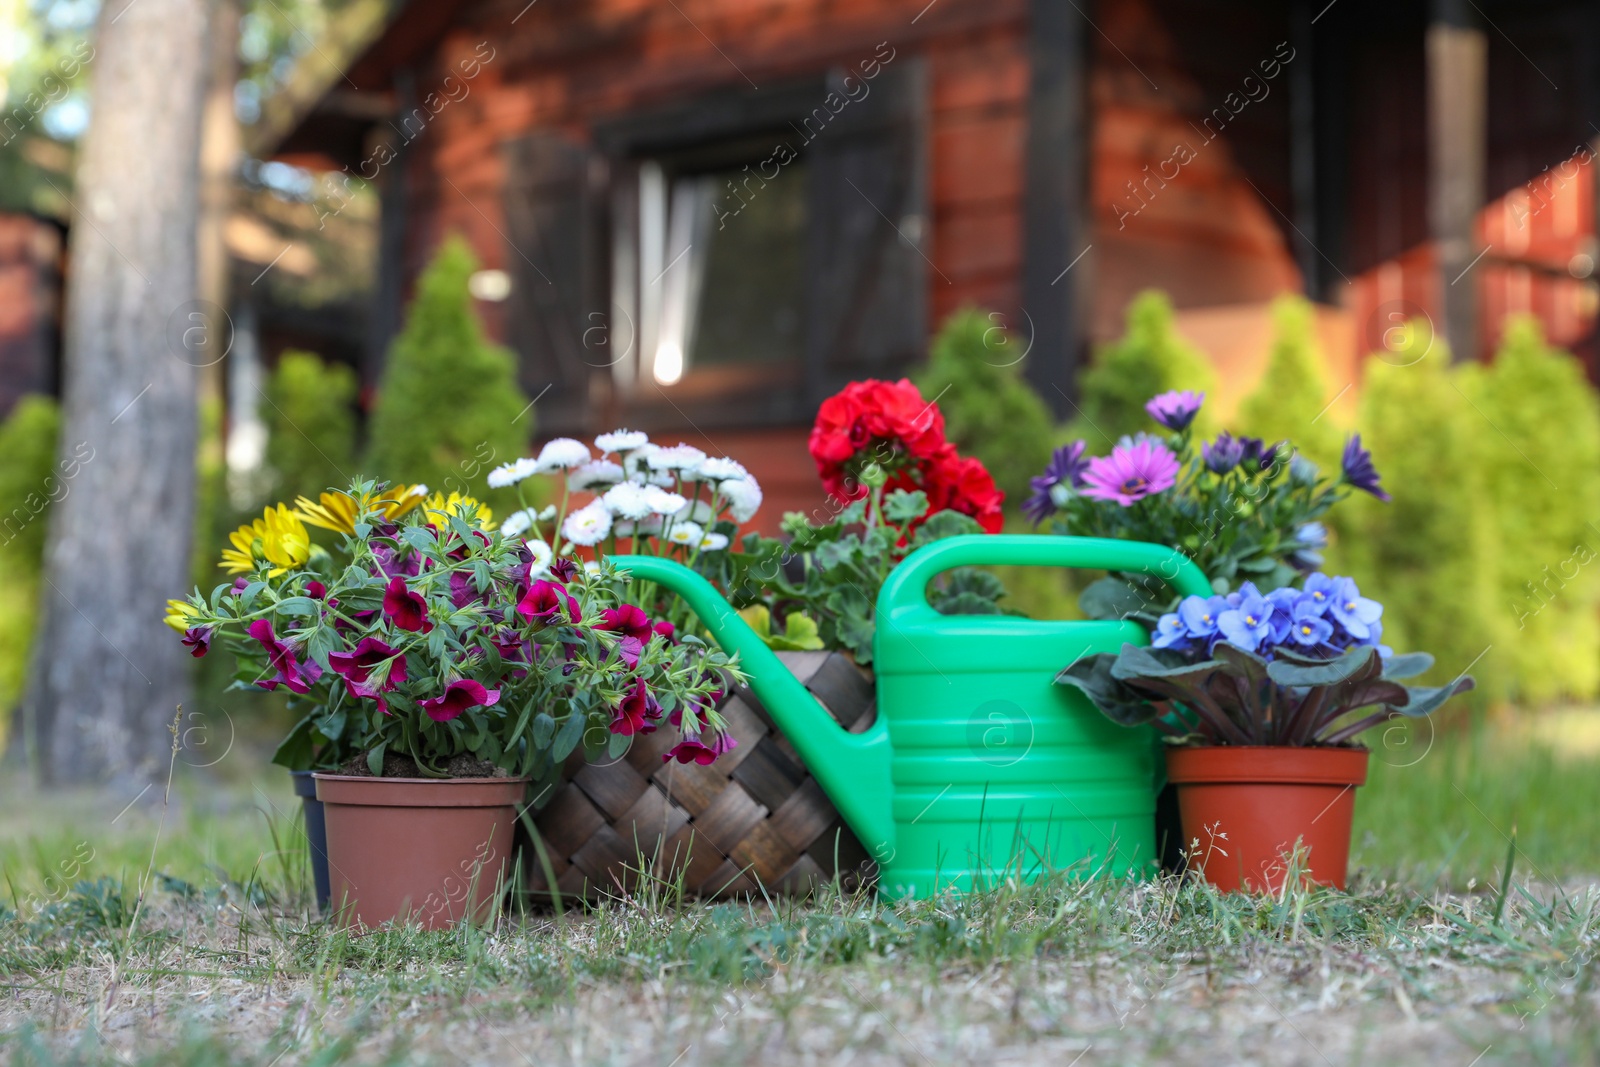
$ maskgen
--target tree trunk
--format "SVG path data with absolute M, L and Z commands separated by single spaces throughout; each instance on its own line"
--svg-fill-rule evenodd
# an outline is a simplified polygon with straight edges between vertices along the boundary
M 24 738 L 43 782 L 124 781 L 163 776 L 172 740 L 167 728 L 186 690 L 185 651 L 161 621 L 164 599 L 188 588 L 195 493 L 196 365 L 204 359 L 195 337 L 197 153 L 207 61 L 205 0 L 108 0 L 99 17 L 91 69 L 91 113 L 72 199 L 70 279 L 67 292 L 61 477 L 66 491 L 53 506 L 42 590 L 42 612 L 24 705 Z

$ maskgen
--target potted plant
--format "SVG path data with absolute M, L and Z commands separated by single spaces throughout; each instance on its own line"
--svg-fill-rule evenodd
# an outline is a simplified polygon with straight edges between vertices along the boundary
M 437 495 L 411 507 L 377 483 L 360 482 L 296 513 L 281 505 L 235 539 L 227 562 L 246 571 L 233 583 L 184 601 L 185 642 L 201 655 L 219 638 L 240 660 L 240 684 L 292 692 L 306 712 L 279 749 L 279 761 L 339 765 L 315 773 L 317 797 L 324 805 L 333 903 L 351 924 L 367 926 L 409 917 L 432 928 L 483 915 L 495 900 L 510 858 L 512 825 L 529 781 L 553 780 L 569 753 L 617 753 L 637 734 L 672 726 L 681 752 L 722 754 L 734 744 L 710 699 L 732 668 L 720 653 L 674 640 L 670 630 L 614 596 L 618 578 L 603 561 L 592 569 L 494 527 L 489 514 L 472 498 Z M 334 553 L 310 542 L 307 519 L 342 535 Z
M 1361 595 L 1352 579 L 1312 573 L 1301 588 L 1282 587 L 1263 594 L 1248 580 L 1229 595 L 1189 596 L 1159 620 L 1153 648 L 1124 645 L 1120 653 L 1088 656 L 1063 668 L 1056 681 L 1082 691 L 1112 722 L 1131 727 L 1152 723 L 1167 737 L 1166 770 L 1176 788 L 1191 869 L 1222 890 L 1279 890 L 1292 870 L 1310 880 L 1345 888 L 1355 788 L 1366 781 L 1369 751 L 1355 742 L 1362 732 L 1396 718 L 1427 716 L 1452 696 L 1472 688 L 1473 678 L 1463 675 L 1440 687 L 1413 687 L 1402 683 L 1431 669 L 1434 659 L 1425 653 L 1397 655 L 1380 643 L 1382 605 Z

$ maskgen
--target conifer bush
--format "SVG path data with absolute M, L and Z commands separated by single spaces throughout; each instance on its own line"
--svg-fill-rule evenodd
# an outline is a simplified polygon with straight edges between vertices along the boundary
M 1216 377 L 1207 356 L 1177 333 L 1171 301 L 1162 291 L 1150 290 L 1140 293 L 1127 307 L 1125 336 L 1097 351 L 1090 368 L 1080 377 L 1079 413 L 1071 422 L 1066 439 L 1082 438 L 1096 447 L 1107 447 L 1120 436 L 1149 429 L 1149 419 L 1143 406 L 1151 396 L 1174 389 L 1215 391 Z M 1202 410 L 1196 422 L 1196 434 L 1209 435 L 1217 429 L 1208 407 Z
M 55 456 L 61 426 L 58 405 L 51 398 L 29 395 L 20 400 L 0 427 L 0 748 L 4 745 L 11 712 L 20 698 L 36 615 L 38 593 L 49 507 L 64 492 L 71 492 L 70 480 L 63 480 Z
M 1487 506 L 1499 524 L 1499 613 L 1508 616 L 1511 633 L 1505 652 L 1515 676 L 1513 696 L 1521 702 L 1540 703 L 1559 697 L 1592 697 L 1600 686 L 1600 532 L 1594 524 L 1600 517 L 1600 399 L 1575 358 L 1548 345 L 1535 318 L 1510 319 L 1495 360 L 1488 366 L 1470 365 L 1462 369 L 1461 388 L 1476 409 L 1467 413 L 1480 434 Z
M 1491 435 L 1456 384 L 1446 345 L 1418 328 L 1411 342 L 1420 359 L 1405 352 L 1366 360 L 1359 424 L 1363 440 L 1394 499 L 1388 504 L 1369 498 L 1352 499 L 1329 516 L 1337 535 L 1334 568 L 1354 575 L 1364 588 L 1379 591 L 1385 604 L 1384 641 L 1396 649 L 1428 648 L 1438 659 L 1432 678 L 1445 682 L 1471 667 L 1481 700 L 1506 697 L 1512 685 L 1506 651 L 1515 631 L 1502 601 L 1498 567 L 1502 543 L 1486 469 L 1485 438 Z
M 944 416 L 947 437 L 965 454 L 976 456 L 987 467 L 1013 509 L 1028 492 L 1028 482 L 1049 460 L 1055 428 L 1047 405 L 1020 374 L 1019 343 L 976 308 L 963 308 L 948 318 L 933 342 L 928 363 L 915 380 L 924 397 L 935 398 Z
M 369 445 L 363 469 L 392 482 L 424 483 L 436 491 L 478 491 L 487 470 L 524 455 L 532 432 L 532 412 L 523 413 L 529 401 L 517 384 L 513 353 L 487 340 L 472 305 L 467 282 L 478 263 L 463 238 L 448 237 L 420 278 L 402 330 L 393 343 L 371 418 Z M 483 496 L 494 505 L 497 494 Z
M 313 353 L 288 350 L 281 355 L 266 388 L 272 402 L 263 413 L 268 426 L 266 462 L 272 473 L 274 498 L 289 499 L 301 494 L 315 499 L 321 491 L 346 484 L 355 473 L 356 431 L 355 405 L 358 387 L 355 371 L 341 364 L 326 364 Z
M 1338 466 L 1342 443 L 1341 436 L 1324 411 L 1331 397 L 1322 367 L 1323 356 L 1316 341 L 1314 311 L 1310 302 L 1300 296 L 1282 296 L 1272 306 L 1275 334 L 1266 370 L 1256 389 L 1240 404 L 1237 420 L 1240 432 L 1269 441 L 1292 440 L 1302 454 L 1327 470 Z

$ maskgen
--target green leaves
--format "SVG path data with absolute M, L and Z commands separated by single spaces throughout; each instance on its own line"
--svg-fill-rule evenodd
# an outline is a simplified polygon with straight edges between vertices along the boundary
M 1474 687 L 1468 676 L 1442 687 L 1408 689 L 1395 679 L 1424 672 L 1433 662 L 1426 654 L 1392 658 L 1387 668 L 1375 647 L 1354 647 L 1335 659 L 1317 659 L 1280 649 L 1272 661 L 1222 641 L 1206 660 L 1197 653 L 1125 645 L 1116 657 L 1105 653 L 1077 661 L 1058 674 L 1056 681 L 1082 691 L 1111 721 L 1130 726 L 1155 721 L 1169 733 L 1185 733 L 1176 723 L 1159 721 L 1166 700 L 1195 715 L 1202 739 L 1210 743 L 1285 745 L 1344 744 L 1366 729 L 1398 714 L 1417 717 L 1429 714 L 1454 695 Z M 1348 713 L 1377 705 L 1384 709 L 1343 727 L 1335 726 Z

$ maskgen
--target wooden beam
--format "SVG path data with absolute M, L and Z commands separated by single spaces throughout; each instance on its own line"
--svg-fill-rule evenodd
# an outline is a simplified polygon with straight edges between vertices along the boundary
M 1475 243 L 1474 220 L 1484 201 L 1486 162 L 1487 40 L 1483 30 L 1476 25 L 1471 0 L 1434 0 L 1426 41 L 1428 96 L 1429 177 L 1429 225 L 1436 253 L 1440 321 L 1435 322 L 1435 331 L 1444 333 L 1456 360 L 1478 358 L 1478 289 L 1475 260 L 1483 249 Z
M 1033 329 L 1032 344 L 1023 367 L 1025 375 L 1061 416 L 1071 415 L 1076 402 L 1077 378 L 1086 343 L 1092 259 L 1085 213 L 1089 124 L 1087 102 L 1087 17 L 1077 5 L 1051 0 L 1030 0 L 1030 80 L 1025 168 L 1022 304 Z

